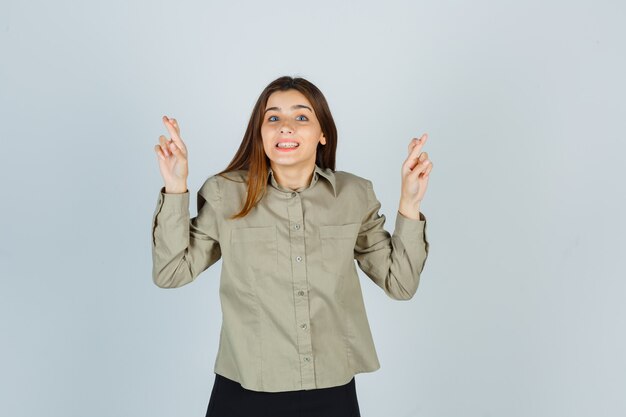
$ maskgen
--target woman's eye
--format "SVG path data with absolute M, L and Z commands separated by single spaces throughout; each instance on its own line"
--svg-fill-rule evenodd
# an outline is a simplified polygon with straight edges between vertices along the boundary
M 301 115 L 296 118 L 296 119 L 300 121 L 308 121 L 308 119 L 305 115 Z M 271 116 L 267 120 L 271 122 L 276 121 L 277 117 L 278 116 Z

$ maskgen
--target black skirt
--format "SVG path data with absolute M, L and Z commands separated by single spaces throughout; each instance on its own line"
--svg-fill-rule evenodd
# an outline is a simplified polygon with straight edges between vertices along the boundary
M 215 379 L 207 411 L 206 417 L 360 417 L 360 414 L 355 385 L 355 378 L 345 385 L 327 388 L 280 392 L 262 392 L 249 390 L 243 387 L 237 382 L 229 379 L 219 374 L 215 374 Z

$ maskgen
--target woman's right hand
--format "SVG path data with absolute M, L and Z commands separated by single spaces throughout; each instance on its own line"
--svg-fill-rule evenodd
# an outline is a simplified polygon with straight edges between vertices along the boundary
M 159 144 L 155 145 L 154 149 L 158 157 L 159 166 L 161 174 L 165 183 L 166 193 L 183 193 L 187 191 L 188 161 L 186 147 L 180 136 L 180 129 L 175 119 L 171 119 L 164 115 L 162 119 L 171 136 L 169 142 L 163 134 L 159 138 Z

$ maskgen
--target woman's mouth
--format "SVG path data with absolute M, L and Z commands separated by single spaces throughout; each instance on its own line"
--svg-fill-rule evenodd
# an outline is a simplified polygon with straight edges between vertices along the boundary
M 295 142 L 281 142 L 276 145 L 276 148 L 278 151 L 285 152 L 293 151 L 299 147 L 299 144 Z

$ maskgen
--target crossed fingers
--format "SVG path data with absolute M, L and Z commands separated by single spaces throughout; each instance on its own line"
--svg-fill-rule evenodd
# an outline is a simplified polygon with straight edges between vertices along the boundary
M 166 136 L 162 135 L 159 137 L 160 149 L 162 154 L 167 157 L 180 152 L 185 158 L 187 154 L 187 148 L 180 136 L 180 128 L 176 120 L 176 119 L 163 116 L 162 120 L 168 131 L 172 139 L 167 140 Z
M 428 134 L 424 133 L 420 138 L 414 138 L 410 143 L 408 147 L 408 156 L 403 164 L 402 169 L 403 174 L 407 175 L 412 172 L 419 164 L 421 167 L 420 172 L 424 172 L 426 176 L 432 168 L 432 163 L 428 158 L 428 152 L 420 152 L 428 138 Z

